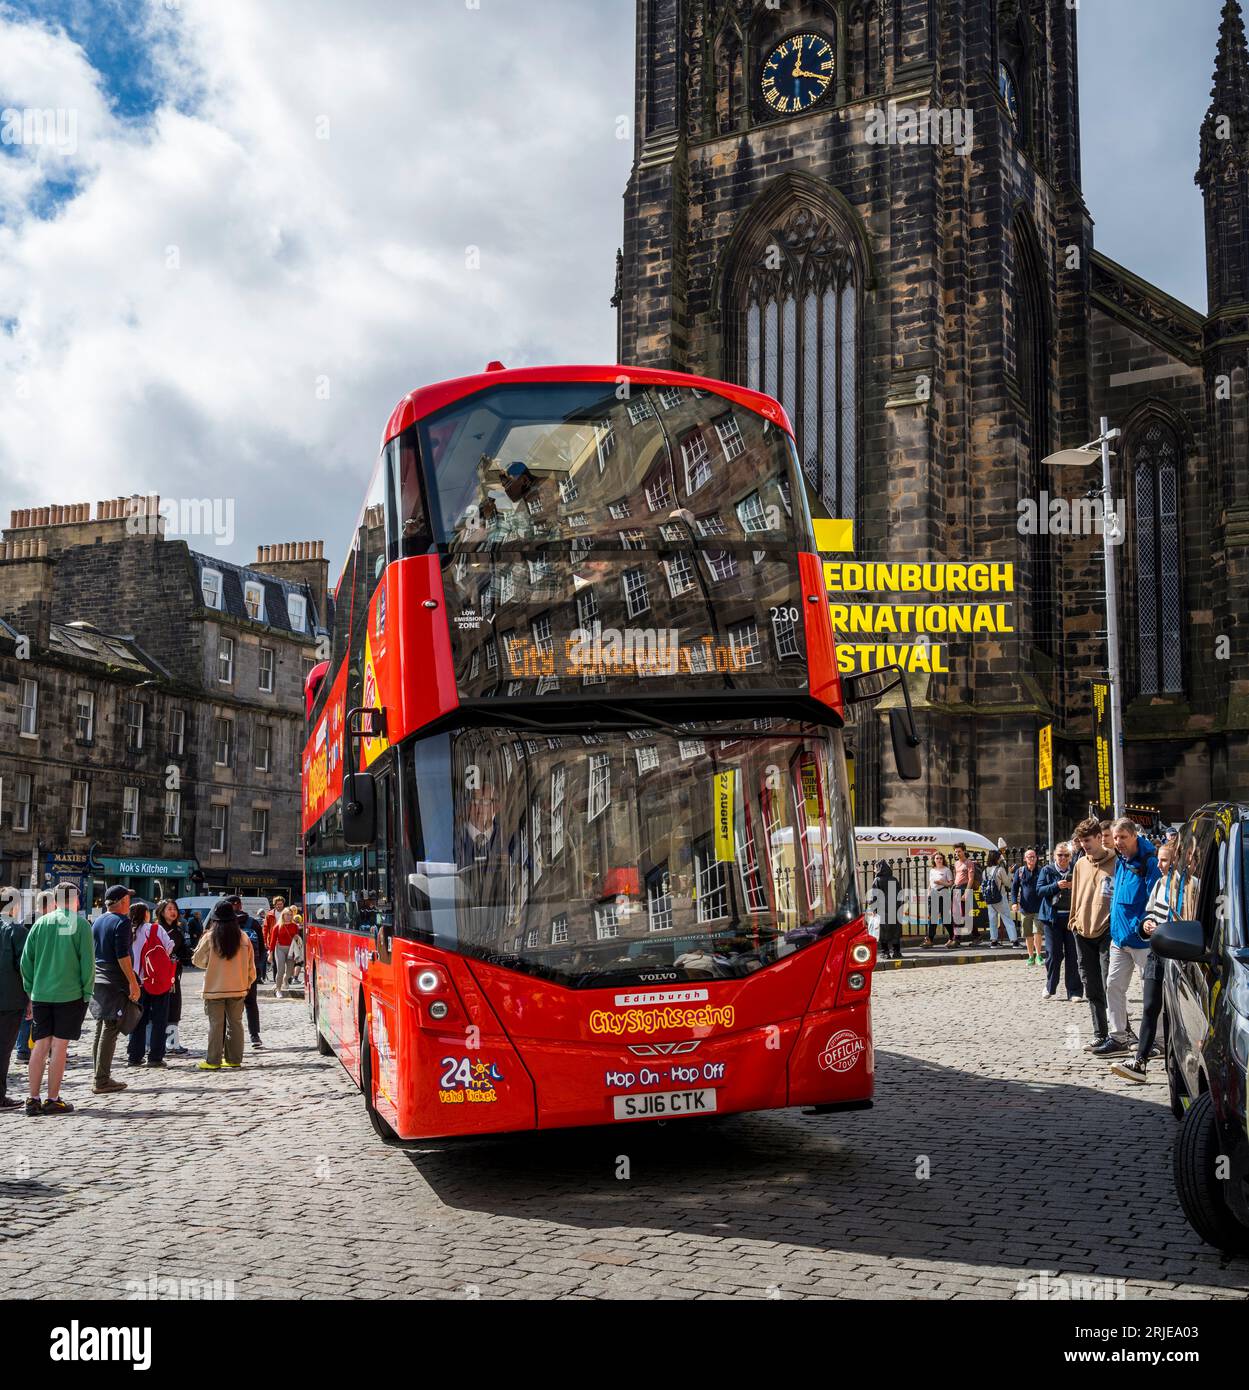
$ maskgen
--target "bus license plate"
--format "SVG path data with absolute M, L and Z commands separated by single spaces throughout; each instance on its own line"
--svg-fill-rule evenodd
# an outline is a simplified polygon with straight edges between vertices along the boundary
M 613 1097 L 614 1118 L 618 1120 L 647 1119 L 696 1114 L 707 1114 L 716 1111 L 716 1088 L 702 1090 L 620 1095 Z

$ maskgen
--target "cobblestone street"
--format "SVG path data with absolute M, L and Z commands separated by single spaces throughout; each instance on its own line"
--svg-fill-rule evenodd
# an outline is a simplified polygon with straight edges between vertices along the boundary
M 91 1097 L 85 1086 L 89 1036 L 79 1044 L 64 1092 L 80 1109 L 65 1119 L 1 1115 L 0 1290 L 5 1296 L 124 1298 L 131 1283 L 157 1279 L 232 1280 L 235 1297 L 801 1297 L 1014 1298 L 1030 1274 L 1125 1281 L 1126 1297 L 1246 1297 L 1249 1266 L 1204 1248 L 1184 1221 L 1171 1185 L 1171 1120 L 1162 1075 L 1132 1091 L 1078 1050 L 1089 1038 L 1086 1007 L 1041 1001 L 1041 973 L 1014 959 L 968 968 L 905 970 L 876 979 L 877 1105 L 871 1112 L 811 1118 L 790 1111 L 666 1125 L 532 1135 L 414 1152 L 385 1147 L 371 1132 L 359 1094 L 336 1061 L 316 1055 L 303 1000 L 262 1001 L 266 1047 L 237 1074 L 195 1072 L 199 1051 L 158 1075 L 121 1067 L 130 1089 L 119 1097 Z M 197 977 L 189 978 L 183 1041 L 203 1046 Z

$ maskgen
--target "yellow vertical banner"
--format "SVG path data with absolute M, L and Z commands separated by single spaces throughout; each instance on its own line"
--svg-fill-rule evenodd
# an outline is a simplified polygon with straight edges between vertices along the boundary
M 818 768 L 813 758 L 803 758 L 800 770 L 801 786 L 808 825 L 815 825 L 819 823 L 821 811 Z
M 1113 800 L 1108 713 L 1110 688 L 1106 683 L 1094 682 L 1092 686 L 1094 719 L 1093 723 L 1095 738 L 1097 782 L 1098 786 L 1097 804 L 1108 812 L 1113 806 Z
M 717 862 L 732 861 L 735 857 L 734 790 L 736 771 L 717 773 L 714 778 L 715 818 L 715 858 Z
M 1039 734 L 1038 759 L 1038 789 L 1042 791 L 1053 789 L 1052 738 L 1052 724 L 1047 724 L 1040 729 Z

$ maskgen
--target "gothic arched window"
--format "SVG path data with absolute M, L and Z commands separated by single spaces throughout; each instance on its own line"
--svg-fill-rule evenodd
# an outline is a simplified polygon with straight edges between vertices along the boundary
M 742 103 L 742 38 L 733 25 L 726 25 L 716 40 L 714 55 L 714 132 L 722 135 L 732 132 L 739 125 Z
M 862 275 L 848 241 L 830 218 L 806 206 L 793 207 L 756 231 L 738 262 L 729 307 L 736 324 L 738 381 L 780 399 L 795 427 L 800 458 L 811 489 L 821 498 L 830 516 L 852 517 L 856 514 L 859 409 L 857 365 Z
M 846 34 L 847 88 L 851 99 L 855 100 L 872 94 L 880 89 L 880 26 L 876 0 L 867 0 L 867 3 L 855 4 L 850 11 Z
M 1042 462 L 1050 451 L 1050 350 L 1047 278 L 1038 243 L 1030 222 L 1020 213 L 1014 232 L 1014 338 L 1016 383 L 1024 409 L 1023 422 L 1026 438 L 1026 495 L 1039 501 L 1048 484 Z M 1052 547 L 1049 533 L 1027 536 L 1024 549 L 1031 593 L 1033 634 L 1036 645 L 1053 656 L 1057 656 L 1057 616 L 1061 598 L 1056 589 Z
M 1139 693 L 1180 693 L 1183 689 L 1182 600 L 1179 502 L 1182 453 L 1177 433 L 1168 423 L 1156 417 L 1145 420 L 1129 437 L 1127 454 L 1134 499 L 1136 625 Z

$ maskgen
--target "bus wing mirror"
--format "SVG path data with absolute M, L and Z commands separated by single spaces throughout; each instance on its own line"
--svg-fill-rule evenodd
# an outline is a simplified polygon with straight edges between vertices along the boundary
M 920 755 L 921 742 L 915 730 L 913 716 L 909 709 L 896 708 L 889 710 L 891 736 L 897 775 L 903 780 L 914 781 L 922 778 L 922 763 Z
M 897 685 L 900 672 L 897 667 L 885 667 L 858 672 L 843 678 L 844 697 L 847 704 L 875 703 Z
M 355 847 L 363 847 L 373 844 L 376 838 L 377 826 L 376 786 L 372 773 L 357 772 L 345 778 L 343 794 L 343 831 L 346 844 Z
M 888 709 L 896 770 L 901 780 L 914 781 L 922 777 L 921 740 L 918 734 L 908 686 L 902 668 L 895 664 L 852 674 L 842 683 L 847 703 L 875 702 L 895 689 L 901 688 L 905 706 Z

